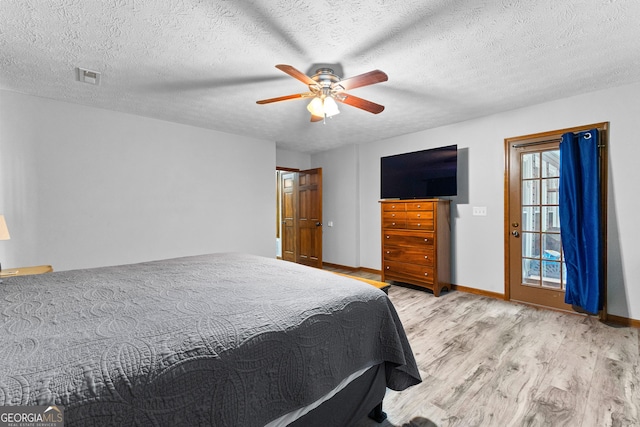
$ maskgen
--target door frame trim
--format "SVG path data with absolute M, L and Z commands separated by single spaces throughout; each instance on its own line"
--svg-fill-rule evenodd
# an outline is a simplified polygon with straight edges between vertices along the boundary
M 591 124 L 520 136 L 504 138 L 504 186 L 503 190 L 504 208 L 503 236 L 504 240 L 504 299 L 510 302 L 511 298 L 509 278 L 510 274 L 510 214 L 509 182 L 510 168 L 510 146 L 524 144 L 529 145 L 540 144 L 560 140 L 563 133 L 586 131 L 597 127 L 601 135 L 600 147 L 601 145 L 600 173 L 602 178 L 600 183 L 601 199 L 601 219 L 603 226 L 603 281 L 603 309 L 600 315 L 602 320 L 606 320 L 607 316 L 607 218 L 608 163 L 609 121 Z

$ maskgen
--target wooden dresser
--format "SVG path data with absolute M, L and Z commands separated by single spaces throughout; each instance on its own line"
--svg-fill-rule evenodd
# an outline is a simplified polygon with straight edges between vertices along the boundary
M 450 290 L 450 201 L 442 199 L 415 199 L 411 200 L 381 200 L 382 233 L 382 281 L 393 280 L 431 289 L 435 296 L 439 296 L 442 289 Z

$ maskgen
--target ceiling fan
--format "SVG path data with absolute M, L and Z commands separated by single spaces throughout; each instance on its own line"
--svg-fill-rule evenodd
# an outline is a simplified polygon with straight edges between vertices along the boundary
M 339 113 L 336 101 L 376 114 L 384 111 L 384 106 L 375 103 L 346 93 L 347 90 L 383 82 L 388 80 L 387 74 L 379 70 L 372 71 L 342 80 L 331 68 L 319 68 L 314 75 L 310 77 L 290 65 L 279 64 L 275 67 L 304 83 L 306 83 L 310 91 L 302 93 L 261 100 L 257 101 L 257 104 L 265 104 L 282 101 L 306 98 L 313 98 L 307 107 L 311 115 L 311 122 L 324 121 L 326 117 L 330 117 Z

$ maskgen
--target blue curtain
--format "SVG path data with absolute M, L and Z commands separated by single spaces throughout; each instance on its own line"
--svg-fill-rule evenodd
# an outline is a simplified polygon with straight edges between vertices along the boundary
M 565 302 L 595 315 L 603 306 L 603 278 L 602 251 L 603 247 L 600 218 L 600 199 L 598 133 L 597 128 L 585 132 L 563 134 L 560 146 L 560 173 L 559 200 L 561 237 L 566 264 L 566 287 Z

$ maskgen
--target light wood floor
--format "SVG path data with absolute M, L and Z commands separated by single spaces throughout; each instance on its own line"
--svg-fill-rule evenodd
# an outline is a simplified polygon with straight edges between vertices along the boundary
M 494 426 L 574 426 L 578 427 L 623 426 L 640 426 L 640 334 L 638 329 L 606 325 L 590 318 L 539 309 L 461 292 L 442 293 L 438 299 L 428 292 L 391 285 L 389 295 L 403 323 L 420 369 L 423 382 L 402 392 L 388 391 L 383 405 L 389 419 L 381 424 L 365 419 L 355 427 Z M 380 276 L 365 274 L 367 278 L 380 281 Z

